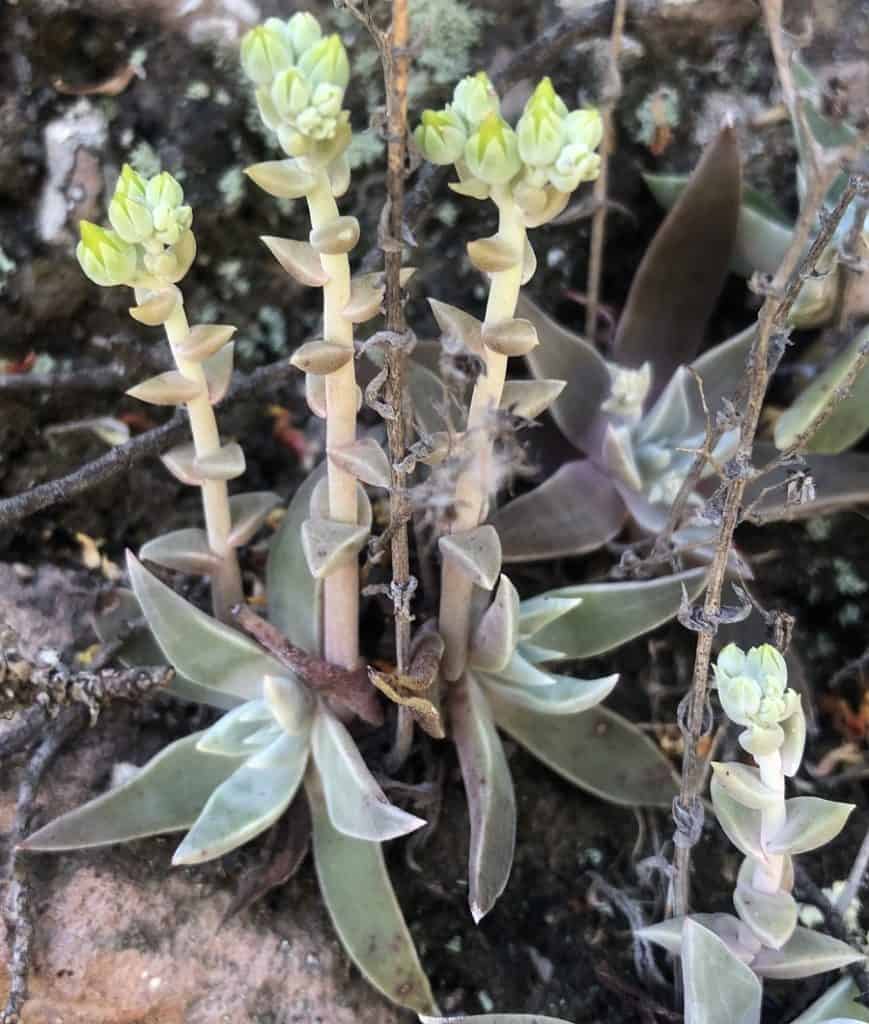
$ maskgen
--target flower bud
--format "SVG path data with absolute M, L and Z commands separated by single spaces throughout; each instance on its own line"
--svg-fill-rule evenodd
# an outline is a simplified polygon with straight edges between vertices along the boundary
M 767 697 L 774 698 L 781 698 L 787 689 L 788 673 L 786 662 L 780 652 L 770 644 L 764 644 L 749 651 L 746 660 L 750 673 L 760 682 Z
M 299 116 L 296 120 L 296 127 L 301 134 L 316 141 L 327 140 L 333 136 L 337 127 L 337 120 L 333 117 L 323 117 L 314 106 L 308 106 Z
M 752 725 L 762 703 L 761 689 L 755 681 L 747 676 L 736 676 L 724 679 L 718 682 L 718 693 L 725 714 L 734 722 L 741 725 Z
M 584 145 L 590 151 L 595 149 L 601 144 L 603 133 L 603 123 L 598 110 L 594 108 L 585 108 L 570 112 L 565 118 L 564 125 L 566 139 L 570 143 Z
M 111 286 L 131 283 L 136 276 L 137 266 L 137 251 L 135 247 L 123 241 L 118 234 L 87 221 L 80 221 L 81 240 L 76 249 L 76 256 L 81 267 L 88 278 L 99 286 Z
M 310 87 L 305 79 L 296 68 L 288 68 L 278 74 L 271 87 L 270 96 L 275 109 L 280 117 L 291 120 L 298 116 L 308 105 L 311 95 Z
M 465 160 L 472 175 L 491 185 L 507 183 L 521 170 L 521 161 L 516 134 L 510 126 L 496 113 L 490 113 L 467 142 L 464 154 Z
M 540 81 L 526 104 L 524 114 L 531 109 L 547 109 L 560 118 L 566 117 L 568 113 L 567 107 L 554 88 L 550 79 L 547 75 Z
M 337 33 L 318 41 L 300 56 L 298 67 L 313 86 L 325 82 L 333 84 L 345 89 L 349 81 L 350 71 L 348 56 L 341 40 Z
M 486 73 L 482 71 L 475 75 L 463 78 L 455 87 L 452 107 L 467 123 L 472 128 L 476 128 L 491 114 L 498 114 L 500 110 L 500 101 L 494 88 Z
M 573 192 L 583 181 L 592 181 L 598 176 L 600 168 L 600 158 L 597 154 L 589 152 L 585 145 L 570 143 L 562 149 L 553 167 L 549 168 L 548 175 L 550 183 L 558 190 L 564 193 Z
M 172 208 L 180 205 L 183 201 L 183 189 L 176 179 L 167 172 L 163 172 L 148 180 L 146 194 L 148 204 L 152 209 L 162 204 Z
M 298 12 L 291 17 L 287 23 L 287 29 L 295 53 L 298 59 L 322 38 L 322 30 L 318 21 L 313 15 L 307 12 Z
M 117 181 L 114 192 L 115 197 L 121 195 L 142 203 L 146 202 L 146 181 L 128 164 L 124 164 L 120 175 Z
M 321 82 L 314 90 L 311 100 L 312 105 L 323 118 L 335 118 L 340 113 L 344 92 L 340 86 L 326 82 Z
M 187 205 L 172 207 L 165 203 L 160 203 L 153 209 L 153 219 L 155 235 L 158 241 L 166 245 L 172 245 L 176 244 L 184 231 L 190 228 L 192 221 L 192 209 Z
M 249 30 L 241 40 L 241 61 L 244 72 L 257 85 L 269 84 L 279 72 L 293 64 L 293 54 L 287 39 L 286 33 L 264 24 Z
M 448 165 L 454 163 L 461 158 L 467 141 L 467 137 L 463 121 L 451 108 L 447 108 L 441 111 L 427 110 L 423 112 L 420 125 L 415 129 L 414 136 L 416 143 L 426 159 L 438 165 Z
M 109 205 L 108 214 L 111 225 L 123 241 L 132 244 L 143 242 L 151 236 L 154 227 L 151 212 L 144 201 L 139 201 L 123 194 L 117 190 Z
M 554 162 L 561 151 L 564 139 L 563 115 L 559 113 L 558 105 L 566 110 L 554 90 L 549 79 L 544 77 L 526 105 L 525 110 L 517 125 L 517 132 L 520 155 L 526 164 L 532 166 L 546 166 Z

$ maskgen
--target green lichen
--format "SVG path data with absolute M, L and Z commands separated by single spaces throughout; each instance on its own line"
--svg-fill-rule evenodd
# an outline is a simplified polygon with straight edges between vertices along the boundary
M 858 596 L 869 590 L 869 585 L 857 572 L 852 563 L 843 558 L 834 558 L 832 563 L 836 588 L 839 594 L 846 596 Z
M 224 291 L 229 297 L 233 295 L 244 296 L 250 293 L 251 284 L 244 275 L 244 266 L 241 260 L 237 259 L 222 261 L 216 266 L 216 271 L 224 286 Z
M 360 132 L 354 132 L 347 154 L 351 169 L 355 169 L 373 164 L 384 154 L 384 143 L 374 130 L 368 129 Z
M 847 602 L 839 608 L 837 617 L 840 625 L 843 627 L 847 627 L 859 624 L 862 620 L 862 610 L 859 605 L 854 602 Z
M 653 92 L 647 95 L 635 112 L 636 129 L 633 133 L 636 140 L 644 145 L 649 146 L 655 141 L 661 128 L 666 125 L 674 129 L 679 123 L 681 114 L 679 97 L 675 89 L 668 86 L 662 86 Z
M 218 180 L 217 187 L 223 198 L 224 205 L 230 207 L 237 206 L 243 198 L 246 190 L 246 179 L 240 167 L 233 167 L 225 171 Z
M 832 531 L 832 520 L 828 517 L 818 517 L 807 521 L 805 525 L 805 529 L 811 540 L 818 542 L 824 542 L 830 538 Z
M 189 100 L 203 100 L 209 98 L 211 94 L 211 90 L 209 85 L 202 81 L 193 81 L 187 88 L 185 94 L 185 98 Z

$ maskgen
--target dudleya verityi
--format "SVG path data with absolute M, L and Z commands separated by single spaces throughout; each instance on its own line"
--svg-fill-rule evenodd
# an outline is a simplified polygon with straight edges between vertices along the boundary
M 77 259 L 87 277 L 100 286 L 137 285 L 148 286 L 158 283 L 175 283 L 184 277 L 195 256 L 195 242 L 192 232 L 192 209 L 184 201 L 183 189 L 177 180 L 166 171 L 147 179 L 125 164 L 115 186 L 108 213 L 112 229 L 107 229 L 87 221 L 80 222 L 81 239 L 76 250 Z
M 455 89 L 452 102 L 440 111 L 426 110 L 413 136 L 425 158 L 439 165 L 454 164 L 461 180 L 449 186 L 456 192 L 478 199 L 488 198 L 494 188 L 508 186 L 530 227 L 545 223 L 562 210 L 569 196 L 581 183 L 597 177 L 601 158 L 594 152 L 602 140 L 602 122 L 597 109 L 569 110 L 546 77 L 540 82 L 529 99 L 514 130 L 501 115 L 499 98 L 484 71 L 460 80 Z
M 309 156 L 320 153 L 329 158 L 337 142 L 346 144 L 350 138 L 349 114 L 341 107 L 350 74 L 348 57 L 340 37 L 336 35 L 324 37 L 317 19 L 305 12 L 299 12 L 286 21 L 273 17 L 245 34 L 241 46 L 242 68 L 257 88 L 255 94 L 262 121 L 276 134 L 283 149 L 291 157 Z

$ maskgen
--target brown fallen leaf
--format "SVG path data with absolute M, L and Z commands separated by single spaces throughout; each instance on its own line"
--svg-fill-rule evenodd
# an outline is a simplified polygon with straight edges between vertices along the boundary
M 120 69 L 108 78 L 100 82 L 88 85 L 74 86 L 58 78 L 53 83 L 55 90 L 63 95 L 80 96 L 102 95 L 111 96 L 117 96 L 125 90 L 136 75 L 136 67 L 131 64 Z

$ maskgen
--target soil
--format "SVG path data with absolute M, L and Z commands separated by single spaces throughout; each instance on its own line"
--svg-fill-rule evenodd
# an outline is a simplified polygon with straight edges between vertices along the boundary
M 161 418 L 120 393 L 164 364 L 157 336 L 126 317 L 127 296 L 88 284 L 73 259 L 75 220 L 100 217 L 109 185 L 124 160 L 153 161 L 185 173 L 183 185 L 194 210 L 200 256 L 184 287 L 191 318 L 239 323 L 237 368 L 246 372 L 290 352 L 317 325 L 317 294 L 294 287 L 263 253 L 258 234 L 305 235 L 302 212 L 282 209 L 245 182 L 237 170 L 272 155 L 254 119 L 232 48 L 248 23 L 281 11 L 273 0 L 83 4 L 69 0 L 23 0 L 0 8 L 0 351 L 9 372 L 64 373 L 114 369 L 118 378 L 93 387 L 0 394 L 0 493 L 7 497 L 104 453 L 106 445 L 88 430 L 46 430 L 99 416 L 125 417 L 134 434 Z M 444 803 L 438 826 L 419 850 L 396 842 L 389 854 L 395 886 L 443 1011 L 520 1010 L 597 1023 L 674 1018 L 668 967 L 657 982 L 635 957 L 626 910 L 652 921 L 661 913 L 661 860 L 672 829 L 666 813 L 613 808 L 574 790 L 513 744 L 506 745 L 519 799 L 519 837 L 511 884 L 492 913 L 475 928 L 466 907 L 467 817 L 454 753 L 444 744 L 429 746 L 407 766 L 406 781 L 416 782 L 434 765 L 443 766 Z M 308 862 L 290 882 L 222 927 L 219 923 L 242 874 L 259 863 L 261 843 L 202 868 L 169 871 L 172 842 L 153 839 L 117 849 L 37 860 L 37 942 L 26 1021 L 231 1022 L 400 1021 L 410 1016 L 391 1009 L 348 967 L 332 934 Z M 779 100 L 767 45 L 753 0 L 664 0 L 654 18 L 630 24 L 610 194 L 621 206 L 610 216 L 603 293 L 614 318 L 661 214 L 642 183 L 642 170 L 688 170 L 726 111 L 734 111 L 745 151 L 747 179 L 795 211 L 792 137 L 785 123 L 754 129 L 749 123 Z M 112 564 L 156 533 L 198 521 L 198 499 L 151 460 L 133 472 L 0 532 L 0 612 L 31 650 L 48 642 L 69 658 L 95 642 L 89 619 L 114 584 L 104 573 L 83 567 L 79 533 L 95 539 Z M 849 739 L 865 758 L 864 677 L 857 674 L 832 693 L 827 681 L 864 650 L 869 582 L 869 521 L 855 509 L 812 524 L 742 530 L 739 544 L 755 565 L 761 603 L 793 615 L 812 727 L 807 757 L 808 781 L 824 755 Z M 146 708 L 109 711 L 57 761 L 43 790 L 39 815 L 45 819 L 104 788 L 117 762 L 142 763 L 165 743 L 202 723 L 202 712 L 162 697 Z M 221 409 L 221 430 L 245 443 L 247 489 L 273 489 L 286 500 L 322 449 L 322 431 L 293 383 Z M 675 709 L 691 675 L 693 637 L 675 624 L 627 646 L 595 666 L 624 675 L 611 705 L 640 722 L 677 758 Z M 420 236 L 409 316 L 421 337 L 432 328 L 423 298 L 429 293 L 466 307 L 482 298 L 477 284 L 469 301 L 464 242 L 487 231 L 489 214 L 444 193 Z M 860 0 L 823 3 L 805 61 L 822 72 L 834 65 L 849 82 L 848 102 L 865 107 L 869 29 Z M 579 325 L 582 312 L 569 292 L 585 290 L 588 221 L 540 230 L 534 293 L 566 322 Z M 558 17 L 558 4 L 486 0 L 491 20 L 473 54 L 475 66 L 498 64 Z M 820 777 L 817 792 L 859 804 L 841 840 L 801 863 L 821 886 L 846 877 L 867 825 L 868 797 L 860 781 L 833 785 Z M 704 911 L 727 910 L 738 858 L 711 821 L 695 857 L 695 894 Z M 600 41 L 578 46 L 547 72 L 568 98 L 594 98 L 601 85 Z M 515 576 L 523 594 L 606 575 L 614 556 L 602 554 L 523 570 Z M 384 191 L 379 161 L 359 169 L 343 206 L 374 239 Z M 733 277 L 710 326 L 710 342 L 722 339 L 752 321 L 757 299 Z M 822 983 L 766 987 L 770 1021 L 790 1020 Z M 367 654 L 389 654 L 383 610 L 373 605 L 364 618 Z M 20 764 L 17 759 L 0 778 L 0 828 L 10 828 Z M 132 63 L 141 69 L 117 95 L 71 95 L 111 79 Z M 663 89 L 672 114 L 651 138 L 642 133 L 651 102 Z M 351 91 L 355 122 L 363 125 L 374 81 Z M 253 586 L 263 574 L 263 543 L 247 551 L 245 569 Z M 81 143 L 58 148 L 51 131 L 70 130 L 74 118 Z M 773 399 L 786 402 L 794 381 L 784 373 Z M 374 758 L 388 743 L 387 730 L 370 740 Z M 443 91 L 433 87 L 418 104 L 443 102 Z

